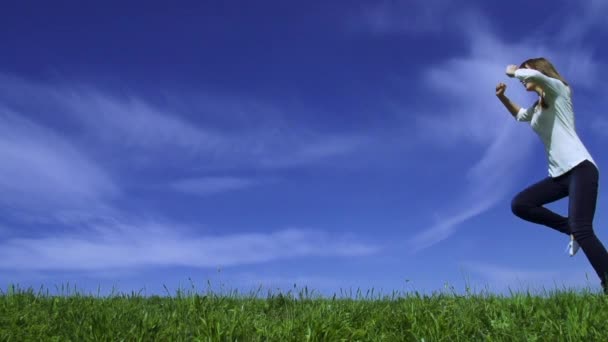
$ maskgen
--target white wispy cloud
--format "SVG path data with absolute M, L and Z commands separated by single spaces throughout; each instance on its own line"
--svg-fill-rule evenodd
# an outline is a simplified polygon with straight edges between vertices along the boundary
M 115 200 L 125 200 L 119 183 L 84 155 L 103 155 L 97 151 L 100 145 L 111 151 L 113 161 L 129 160 L 148 154 L 152 162 L 167 164 L 166 157 L 184 158 L 190 175 L 199 167 L 188 162 L 209 161 L 201 167 L 241 166 L 263 168 L 277 168 L 311 164 L 356 152 L 370 140 L 358 135 L 320 133 L 280 118 L 275 122 L 270 114 L 265 123 L 251 129 L 241 124 L 237 130 L 210 129 L 203 118 L 198 120 L 169 108 L 161 108 L 134 97 L 124 100 L 94 88 L 78 85 L 33 83 L 19 78 L 2 76 L 0 80 L 0 102 L 13 110 L 2 108 L 0 132 L 0 156 L 5 160 L 0 167 L 0 188 L 4 193 L 0 200 L 22 208 L 41 206 L 39 215 L 16 215 L 21 223 L 53 224 L 55 229 L 33 238 L 18 234 L 15 228 L 0 244 L 0 268 L 7 270 L 52 270 L 107 272 L 143 266 L 177 265 L 203 267 L 231 266 L 309 256 L 345 256 L 368 255 L 376 252 L 378 247 L 355 241 L 351 237 L 296 229 L 287 229 L 271 233 L 245 233 L 220 236 L 207 236 L 198 232 L 185 233 L 190 227 L 168 222 L 130 220 L 116 208 Z M 202 171 L 201 175 L 167 184 L 169 189 L 207 194 L 259 185 L 261 180 L 224 176 L 206 177 Z M 41 110 L 60 117 L 63 123 L 78 129 L 62 136 L 39 123 Z M 22 97 L 27 92 L 32 100 Z
M 85 204 L 90 207 L 101 205 L 104 200 L 120 195 L 120 189 L 111 176 L 68 141 L 48 128 L 37 124 L 21 115 L 0 105 L 0 157 L 2 161 L 0 165 L 0 204 L 25 209 L 60 209 L 79 207 Z
M 130 97 L 126 99 L 120 99 L 89 87 L 79 87 L 55 92 L 56 100 L 70 108 L 69 113 L 79 120 L 93 133 L 105 141 L 118 144 L 126 148 L 132 147 L 139 148 L 154 149 L 165 146 L 177 147 L 188 153 L 194 152 L 207 152 L 223 148 L 227 143 L 221 133 L 195 125 L 170 109 L 164 109 L 158 108 L 136 97 Z
M 530 152 L 528 145 L 532 142 L 529 136 L 516 131 L 520 128 L 513 125 L 504 126 L 504 129 L 485 151 L 481 158 L 466 171 L 466 191 L 458 197 L 456 202 L 442 209 L 447 212 L 436 216 L 435 223 L 429 227 L 415 234 L 408 241 L 408 253 L 414 254 L 446 239 L 456 232 L 459 226 L 468 220 L 481 214 L 490 209 L 508 194 L 516 176 L 517 176 L 522 168 L 518 166 L 525 162 Z
M 589 0 L 574 3 L 565 1 L 570 10 L 568 18 L 564 21 L 562 17 L 559 23 L 561 27 L 556 38 L 562 43 L 568 43 L 579 42 L 585 36 L 594 30 L 599 30 L 608 31 L 608 26 L 605 19 L 608 14 L 608 3 L 604 0 Z
M 437 18 L 444 18 L 453 8 L 453 1 L 431 0 L 414 0 L 406 1 L 384 0 L 360 5 L 354 13 L 347 17 L 346 24 L 347 29 L 354 31 L 362 31 L 380 34 L 390 34 L 394 33 L 407 34 L 434 33 L 440 32 L 445 28 Z
M 261 183 L 261 181 L 252 179 L 233 177 L 205 177 L 199 178 L 181 179 L 171 183 L 170 187 L 176 191 L 199 195 L 206 195 L 247 188 Z
M 179 227 L 175 225 L 150 221 L 130 223 L 120 221 L 91 226 L 86 234 L 65 233 L 36 238 L 11 238 L 0 243 L 0 269 L 96 271 L 107 269 L 118 269 L 154 266 L 225 267 L 268 262 L 290 258 L 313 256 L 364 256 L 376 253 L 380 247 L 356 241 L 350 236 L 344 236 L 318 231 L 314 231 L 291 228 L 269 233 L 240 233 L 224 235 L 186 234 L 185 231 L 192 231 L 193 227 Z
M 260 145 L 260 149 L 253 154 L 257 165 L 264 168 L 273 168 L 290 167 L 308 164 L 313 161 L 320 162 L 355 153 L 370 146 L 372 139 L 361 135 L 339 136 L 340 135 L 321 136 L 314 133 L 308 132 L 301 135 L 309 136 L 312 135 L 316 137 L 302 144 L 301 136 L 297 135 L 279 140 L 271 141 L 264 145 Z
M 119 151 L 122 157 L 118 159 L 127 162 L 135 160 L 151 164 L 165 163 L 167 158 L 189 163 L 194 161 L 208 169 L 247 167 L 271 169 L 306 165 L 358 152 L 373 141 L 363 133 L 318 132 L 297 121 L 292 111 L 297 110 L 305 115 L 307 108 L 290 108 L 286 110 L 276 105 L 242 99 L 237 95 L 212 98 L 203 94 L 199 97 L 213 103 L 203 103 L 173 95 L 167 105 L 155 105 L 136 95 L 124 96 L 113 95 L 91 85 L 58 83 L 37 83 L 15 77 L 0 74 L 0 101 L 37 112 L 41 108 L 52 108 L 55 115 L 60 115 L 65 122 L 82 126 L 81 137 L 91 150 L 99 144 Z M 37 108 L 32 110 L 30 98 L 36 100 Z M 29 98 L 22 97 L 23 93 L 31 94 Z

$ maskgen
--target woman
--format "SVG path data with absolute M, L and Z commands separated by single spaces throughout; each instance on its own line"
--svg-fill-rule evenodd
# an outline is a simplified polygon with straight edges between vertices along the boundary
M 524 61 L 518 68 L 515 64 L 507 66 L 506 76 L 518 78 L 522 83 L 527 91 L 536 92 L 539 96 L 538 101 L 528 108 L 522 108 L 505 97 L 506 84 L 500 82 L 496 87 L 496 95 L 516 120 L 528 122 L 544 143 L 549 165 L 549 176 L 523 190 L 513 198 L 511 205 L 512 210 L 515 215 L 527 221 L 547 226 L 570 236 L 569 250 L 572 257 L 580 246 L 599 277 L 604 293 L 608 295 L 608 253 L 603 245 L 595 235 L 592 224 L 596 206 L 599 176 L 599 171 L 595 162 L 576 133 L 570 86 L 546 58 L 535 58 Z M 562 216 L 542 206 L 569 196 L 568 218 Z

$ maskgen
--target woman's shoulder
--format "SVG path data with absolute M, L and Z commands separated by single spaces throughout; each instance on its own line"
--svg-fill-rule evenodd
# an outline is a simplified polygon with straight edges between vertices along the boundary
M 560 81 L 559 86 L 554 88 L 554 91 L 548 92 L 550 91 L 545 91 L 544 93 L 545 97 L 550 97 L 552 96 L 556 99 L 561 97 L 562 98 L 568 99 L 571 97 L 572 91 L 569 85 L 565 84 Z

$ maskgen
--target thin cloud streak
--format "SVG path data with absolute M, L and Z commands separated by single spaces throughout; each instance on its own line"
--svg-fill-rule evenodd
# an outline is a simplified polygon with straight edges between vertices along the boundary
M 307 165 L 353 154 L 361 151 L 372 143 L 372 139 L 360 133 L 319 133 L 301 125 L 287 121 L 282 109 L 272 105 L 258 104 L 252 105 L 247 101 L 240 107 L 241 100 L 225 96 L 220 99 L 226 102 L 203 104 L 172 96 L 172 106 L 166 107 L 156 106 L 137 96 L 119 98 L 87 85 L 47 84 L 29 82 L 19 78 L 0 74 L 0 99 L 20 108 L 31 104 L 19 94 L 28 93 L 39 102 L 38 106 L 42 108 L 53 108 L 67 119 L 83 128 L 86 145 L 93 149 L 102 146 L 113 148 L 119 146 L 125 160 L 139 160 L 151 164 L 166 161 L 154 157 L 159 153 L 166 153 L 167 157 L 186 162 L 195 161 L 209 169 L 252 167 L 264 169 L 274 169 Z M 217 112 L 222 112 L 222 121 L 234 120 L 237 130 L 216 128 L 212 120 L 218 116 Z M 241 120 L 250 120 L 251 116 L 260 119 L 263 124 L 245 125 Z M 175 103 L 191 103 L 200 107 L 186 108 Z M 195 117 L 184 114 L 193 112 L 201 113 Z M 304 113 L 307 109 L 298 109 Z M 16 93 L 15 88 L 22 90 Z M 212 109 L 214 113 L 206 113 Z
M 318 136 L 305 144 L 301 144 L 296 141 L 291 142 L 292 139 L 286 138 L 286 140 L 279 143 L 279 141 L 273 142 L 272 145 L 287 144 L 287 149 L 275 146 L 276 150 L 267 153 L 259 152 L 255 162 L 259 167 L 269 169 L 291 167 L 308 164 L 312 161 L 319 162 L 330 160 L 343 156 L 355 153 L 369 147 L 373 143 L 371 139 L 361 136 L 339 136 Z M 286 149 L 282 152 L 277 152 L 283 149 Z M 294 150 L 293 146 L 298 146 Z M 295 137 L 299 140 L 301 138 Z
M 452 9 L 452 5 L 453 1 L 429 0 L 391 1 L 386 0 L 363 5 L 353 14 L 346 19 L 345 25 L 347 29 L 355 32 L 366 32 L 374 34 L 410 34 L 439 33 L 446 27 L 437 18 L 446 16 Z
M 176 191 L 186 193 L 204 196 L 207 195 L 248 188 L 259 184 L 262 182 L 250 179 L 233 177 L 204 177 L 200 178 L 195 178 L 178 180 L 170 184 L 170 188 Z
M 69 97 L 65 92 L 57 93 L 57 101 L 64 102 L 71 110 L 67 112 L 72 114 L 84 124 L 93 133 L 97 134 L 100 139 L 117 144 L 127 148 L 132 147 L 136 148 L 155 149 L 165 146 L 173 146 L 188 151 L 204 151 L 208 153 L 218 149 L 227 143 L 221 133 L 195 126 L 170 110 L 164 110 L 156 108 L 140 99 L 132 97 L 128 100 L 121 100 L 94 90 L 82 90 L 71 92 Z
M 450 104 L 450 110 L 438 110 L 437 114 L 418 116 L 417 123 L 420 139 L 443 148 L 457 146 L 461 148 L 479 148 L 476 146 L 486 146 L 479 160 L 465 172 L 467 183 L 462 194 L 455 203 L 447 205 L 443 210 L 453 213 L 439 215 L 443 219 L 416 234 L 408 240 L 408 251 L 415 254 L 450 237 L 461 224 L 489 210 L 506 195 L 521 169 L 515 166 L 526 161 L 533 140 L 531 134 L 523 134 L 524 125 L 515 121 L 494 96 L 493 89 L 504 73 L 504 66 L 496 61 L 509 59 L 508 55 L 499 56 L 487 54 L 490 49 L 479 48 L 483 45 L 491 46 L 493 51 L 504 53 L 509 49 L 484 31 L 476 31 L 470 38 L 472 49 L 471 56 L 451 60 L 428 71 L 425 80 L 430 89 L 442 95 Z M 522 95 L 510 95 L 513 100 Z M 473 94 L 486 94 L 479 97 Z M 520 102 L 524 107 L 526 102 Z
M 102 270 L 160 266 L 185 266 L 207 268 L 221 266 L 225 267 L 270 262 L 289 258 L 319 256 L 336 256 L 340 257 L 369 256 L 379 251 L 379 247 L 355 241 L 349 236 L 339 236 L 320 231 L 310 231 L 290 228 L 270 233 L 243 233 L 221 236 L 187 235 L 180 232 L 188 230 L 170 224 L 166 225 L 155 222 L 142 222 L 131 224 L 122 222 L 117 224 L 107 224 L 91 227 L 87 234 L 67 234 L 56 236 L 37 238 L 12 238 L 0 243 L 0 269 L 97 271 Z
M 526 160 L 530 152 L 529 146 L 532 140 L 529 136 L 524 136 L 515 125 L 506 126 L 501 134 L 484 153 L 481 159 L 467 171 L 466 175 L 468 179 L 467 193 L 460 197 L 454 214 L 446 215 L 430 227 L 414 235 L 408 242 L 408 253 L 415 254 L 446 239 L 455 233 L 459 225 L 481 214 L 490 209 L 507 195 L 514 181 L 514 176 L 518 174 L 516 170 L 522 170 L 517 166 Z
M 608 27 L 605 20 L 608 14 L 608 3 L 604 0 L 589 0 L 578 2 L 575 4 L 581 7 L 572 11 L 571 11 L 567 21 L 562 24 L 564 28 L 560 30 L 556 38 L 563 43 L 570 44 L 580 42 L 583 37 L 593 30 L 596 29 L 608 31 Z
M 73 147 L 71 143 L 45 127 L 41 126 L 6 108 L 0 106 L 0 157 L 3 161 L 0 165 L 0 190 L 3 194 L 0 198 L 0 203 L 24 209 L 57 209 L 69 207 L 80 206 L 84 203 L 91 207 L 102 204 L 106 199 L 121 195 L 119 187 L 107 173 L 81 151 Z

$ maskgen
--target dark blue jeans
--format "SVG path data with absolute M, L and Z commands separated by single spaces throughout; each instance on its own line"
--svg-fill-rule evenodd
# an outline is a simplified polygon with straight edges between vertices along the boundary
M 603 245 L 595 235 L 592 222 L 595 213 L 599 179 L 599 171 L 591 161 L 585 160 L 566 173 L 557 177 L 548 177 L 530 186 L 522 191 L 513 198 L 511 205 L 512 210 L 515 215 L 527 221 L 547 226 L 567 235 L 573 234 L 601 281 L 602 287 L 606 288 L 608 281 L 608 253 Z M 542 206 L 561 199 L 569 195 L 568 217 L 564 217 Z

